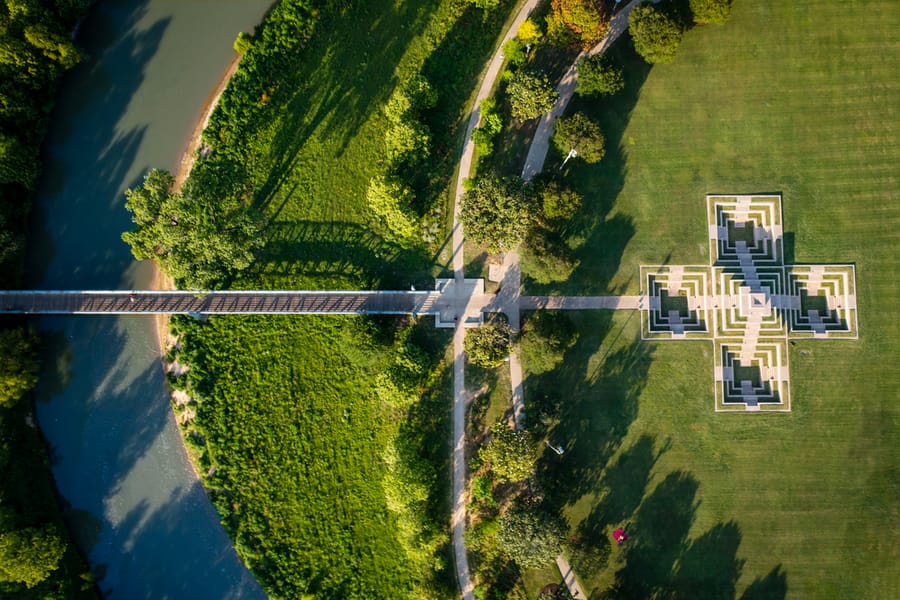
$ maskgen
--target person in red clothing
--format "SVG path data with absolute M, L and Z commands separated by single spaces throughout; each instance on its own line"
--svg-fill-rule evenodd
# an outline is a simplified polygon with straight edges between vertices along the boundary
M 624 528 L 620 527 L 613 532 L 612 536 L 616 542 L 620 545 L 626 540 L 628 539 L 628 537 L 624 530 Z

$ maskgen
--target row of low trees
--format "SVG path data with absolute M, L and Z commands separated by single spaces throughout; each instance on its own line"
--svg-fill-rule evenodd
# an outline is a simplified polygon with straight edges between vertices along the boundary
M 635 8 L 629 16 L 629 29 L 637 52 L 649 63 L 668 63 L 673 60 L 682 39 L 684 31 L 694 22 L 701 24 L 724 24 L 730 16 L 732 0 L 690 0 L 689 4 L 691 16 L 679 14 L 677 7 L 673 2 L 656 4 L 647 2 Z
M 70 546 L 59 513 L 44 447 L 35 429 L 29 394 L 37 381 L 36 334 L 11 320 L 0 324 L 0 596 L 7 598 L 63 598 L 93 595 L 93 582 L 82 561 Z M 83 55 L 70 39 L 77 20 L 85 13 L 91 0 L 0 0 L 0 287 L 13 288 L 21 286 L 28 218 L 40 168 L 39 149 L 45 136 L 61 75 L 81 61 Z

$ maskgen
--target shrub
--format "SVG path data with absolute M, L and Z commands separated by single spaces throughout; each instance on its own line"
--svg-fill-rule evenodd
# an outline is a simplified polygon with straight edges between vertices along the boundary
M 494 323 L 485 325 L 469 332 L 466 336 L 464 343 L 464 348 L 469 360 L 472 364 L 486 368 L 495 368 L 502 364 L 509 354 L 511 341 L 510 337 L 511 333 L 509 327 L 504 323 Z
M 551 110 L 558 97 L 558 93 L 550 84 L 545 75 L 520 71 L 513 75 L 506 89 L 510 104 L 512 116 L 520 120 L 527 120 L 536 118 Z
M 511 429 L 505 422 L 499 421 L 491 425 L 489 441 L 479 449 L 479 456 L 483 463 L 490 465 L 491 470 L 499 482 L 513 482 L 525 480 L 533 474 L 537 453 L 535 444 L 530 434 L 521 430 Z
M 566 221 L 572 218 L 582 206 L 583 200 L 582 196 L 575 191 L 566 187 L 558 181 L 549 181 L 541 190 L 539 194 L 541 199 L 543 213 L 545 218 L 550 221 Z
M 728 19 L 730 15 L 732 0 L 690 0 L 690 8 L 693 14 L 695 22 L 703 24 L 724 24 Z
M 629 29 L 637 52 L 649 63 L 668 63 L 673 60 L 683 35 L 682 27 L 678 22 L 665 14 L 652 4 L 645 3 L 632 10 L 629 19 Z
M 516 177 L 500 178 L 494 175 L 478 178 L 472 188 L 465 193 L 462 204 L 460 218 L 467 237 L 479 243 L 486 243 L 491 252 L 498 252 L 505 248 L 511 248 L 518 244 L 536 221 L 537 207 L 532 187 Z
M 523 65 L 526 61 L 526 53 L 525 44 L 518 38 L 512 38 L 503 44 L 503 54 L 509 66 L 517 67 Z
M 410 243 L 417 233 L 418 220 L 411 209 L 413 192 L 397 178 L 388 176 L 379 176 L 371 179 L 366 194 L 369 207 L 372 211 L 400 243 Z
M 515 501 L 499 519 L 500 527 L 498 537 L 500 542 L 509 556 L 522 569 L 542 566 L 553 561 L 560 553 L 566 532 L 566 527 L 562 520 L 539 505 Z
M 577 69 L 578 73 L 577 92 L 583 95 L 612 95 L 624 89 L 624 77 L 621 69 L 610 65 L 603 56 L 590 56 L 579 62 Z
M 554 369 L 562 360 L 566 350 L 572 347 L 577 340 L 578 333 L 571 319 L 562 312 L 537 311 L 529 317 L 523 328 L 520 340 L 520 350 L 523 361 L 531 373 L 539 374 Z
M 562 117 L 557 120 L 553 137 L 553 141 L 560 153 L 567 154 L 574 149 L 577 153 L 577 157 L 590 164 L 598 162 L 602 159 L 605 153 L 605 141 L 598 124 L 582 113 L 576 113 L 569 117 Z
M 245 54 L 252 44 L 252 38 L 249 33 L 244 32 L 240 32 L 237 36 L 233 44 L 234 50 L 240 55 Z
M 529 234 L 521 251 L 522 257 L 526 264 L 528 276 L 539 283 L 548 284 L 557 281 L 564 281 L 570 277 L 579 263 L 574 257 L 572 251 L 556 234 L 541 227 L 536 227 Z

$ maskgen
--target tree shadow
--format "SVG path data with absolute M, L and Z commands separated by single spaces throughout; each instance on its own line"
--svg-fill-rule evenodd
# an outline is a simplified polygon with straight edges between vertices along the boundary
M 787 594 L 787 576 L 780 564 L 771 570 L 768 574 L 761 578 L 756 578 L 745 590 L 741 596 L 741 600 L 783 600 Z
M 239 289 L 243 284 L 255 287 L 262 281 L 271 286 L 283 286 L 289 288 L 302 284 L 317 286 L 329 285 L 341 287 L 396 288 L 402 289 L 412 285 L 424 290 L 431 285 L 433 263 L 425 250 L 420 248 L 405 248 L 385 240 L 370 228 L 351 222 L 331 222 L 297 221 L 272 223 L 267 230 L 268 238 L 255 263 L 235 284 Z

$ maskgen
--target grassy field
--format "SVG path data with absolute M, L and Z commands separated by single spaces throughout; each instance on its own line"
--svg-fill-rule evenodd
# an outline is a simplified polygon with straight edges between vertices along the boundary
M 195 412 L 186 437 L 208 475 L 204 481 L 240 554 L 273 597 L 370 598 L 441 598 L 455 595 L 452 558 L 449 553 L 449 425 L 451 388 L 443 354 L 450 338 L 423 322 L 410 335 L 397 318 L 379 320 L 345 317 L 227 318 L 181 324 L 182 358 L 190 365 L 188 390 L 201 402 L 177 409 L 180 416 Z M 299 64 L 277 57 L 269 65 L 279 78 L 262 92 L 271 103 L 253 97 L 224 101 L 232 110 L 215 118 L 217 125 L 206 140 L 216 149 L 199 169 L 245 192 L 267 216 L 266 241 L 259 259 L 231 287 L 296 289 L 387 288 L 431 283 L 440 249 L 423 244 L 402 248 L 389 242 L 365 202 L 369 179 L 384 170 L 386 123 L 383 107 L 394 89 L 417 74 L 426 77 L 439 98 L 422 118 L 431 131 L 426 184 L 417 188 L 433 206 L 442 204 L 453 172 L 468 101 L 513 1 L 485 17 L 481 10 L 455 0 L 404 2 L 378 0 L 360 3 L 335 2 L 321 14 Z M 290 73 L 283 72 L 284 63 L 297 65 Z M 404 352 L 406 335 L 414 348 Z
M 732 18 L 724 27 L 698 27 L 687 33 L 674 64 L 649 68 L 632 56 L 625 39 L 614 52 L 626 68 L 627 90 L 611 99 L 576 102 L 571 110 L 586 110 L 603 123 L 608 155 L 597 167 L 573 166 L 567 176 L 586 197 L 586 206 L 569 234 L 582 262 L 572 279 L 550 292 L 637 293 L 639 264 L 707 264 L 705 193 L 782 192 L 788 261 L 856 263 L 860 340 L 800 341 L 790 349 L 793 411 L 788 415 L 713 413 L 711 344 L 704 342 L 641 343 L 637 316 L 627 313 L 579 314 L 580 339 L 556 372 L 526 379 L 528 410 L 559 414 L 559 422 L 546 432 L 570 448 L 562 458 L 547 452 L 540 465 L 552 499 L 569 516 L 573 532 L 592 548 L 589 557 L 574 566 L 590 589 L 603 590 L 614 584 L 628 597 L 642 597 L 667 589 L 677 598 L 888 598 L 900 593 L 898 517 L 900 438 L 898 423 L 900 332 L 896 302 L 900 216 L 897 193 L 900 141 L 898 137 L 900 8 L 891 1 L 845 2 L 819 0 L 808 2 L 736 2 Z M 632 537 L 623 547 L 610 547 L 610 530 L 624 524 Z

